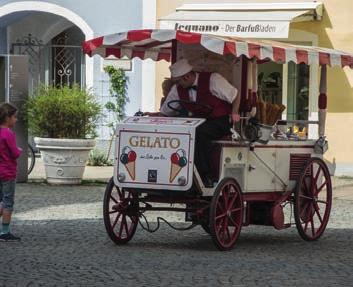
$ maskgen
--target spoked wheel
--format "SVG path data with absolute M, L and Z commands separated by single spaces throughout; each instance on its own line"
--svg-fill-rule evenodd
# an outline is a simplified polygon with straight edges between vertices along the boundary
M 107 185 L 104 197 L 103 210 L 103 214 L 105 227 L 108 234 L 112 241 L 118 244 L 122 244 L 126 243 L 131 240 L 136 230 L 138 223 L 138 195 L 130 190 L 129 191 L 124 189 L 120 190 L 114 183 L 113 179 L 112 177 Z
M 210 215 L 210 232 L 213 240 L 218 249 L 223 250 L 230 250 L 235 244 L 239 236 L 241 230 L 243 219 L 243 202 L 241 190 L 237 182 L 233 179 L 229 178 L 224 178 L 218 185 L 211 202 Z
M 310 241 L 317 240 L 324 232 L 328 222 L 332 203 L 332 191 L 331 178 L 326 164 L 320 158 L 311 158 L 306 164 L 298 181 L 294 196 L 294 215 L 297 228 L 300 235 L 304 240 Z

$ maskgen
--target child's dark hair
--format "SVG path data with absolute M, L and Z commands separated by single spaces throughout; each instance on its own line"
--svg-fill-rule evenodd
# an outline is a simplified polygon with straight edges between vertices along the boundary
M 4 124 L 5 123 L 7 118 L 12 116 L 17 113 L 17 108 L 14 106 L 8 103 L 4 103 L 0 105 L 0 124 Z

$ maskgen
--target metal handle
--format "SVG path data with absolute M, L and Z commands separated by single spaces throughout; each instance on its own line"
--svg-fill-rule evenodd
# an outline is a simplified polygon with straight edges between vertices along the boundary
M 243 139 L 241 135 L 241 134 L 236 131 L 235 126 L 236 123 L 233 123 L 233 125 L 231 129 L 230 129 L 232 136 L 231 134 L 232 140 L 239 140 L 243 141 Z M 247 120 L 251 118 L 252 117 L 246 116 L 242 116 L 244 117 L 240 117 L 240 120 Z
M 251 171 L 256 169 L 256 167 L 255 167 L 250 164 L 249 165 L 248 169 L 250 173 Z
M 235 129 L 235 128 L 234 124 L 233 126 L 230 130 L 232 135 L 231 136 L 233 140 L 237 140 L 241 138 L 239 134 Z
M 291 123 L 308 124 L 319 124 L 319 121 L 315 121 L 303 120 L 278 120 L 276 124 L 279 125 L 286 125 Z

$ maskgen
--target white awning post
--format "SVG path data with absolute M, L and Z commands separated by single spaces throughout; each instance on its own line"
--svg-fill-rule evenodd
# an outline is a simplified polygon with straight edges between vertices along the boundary
M 325 125 L 326 121 L 327 105 L 327 68 L 326 64 L 321 66 L 320 85 L 320 93 L 318 103 L 319 113 L 318 111 L 319 123 L 319 137 L 324 137 L 325 135 Z
M 250 62 L 252 62 L 252 86 L 251 105 L 251 109 L 250 116 L 255 118 L 257 110 L 256 112 L 257 96 L 258 90 L 257 71 L 257 61 L 258 60 L 254 59 Z
M 246 111 L 250 113 L 252 105 L 252 97 L 253 79 L 253 70 L 252 61 L 247 59 L 247 85 L 246 104 Z

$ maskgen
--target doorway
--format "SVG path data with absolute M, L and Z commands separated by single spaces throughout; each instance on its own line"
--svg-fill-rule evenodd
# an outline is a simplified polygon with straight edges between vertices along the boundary
M 51 41 L 46 44 L 41 40 L 31 34 L 24 36 L 11 45 L 11 54 L 18 55 L 27 55 L 29 62 L 29 95 L 32 96 L 35 92 L 36 87 L 42 84 L 47 85 L 55 85 L 57 86 L 77 84 L 81 86 L 85 86 L 85 57 L 82 50 L 81 44 L 84 39 L 84 35 L 78 27 L 73 26 L 54 37 Z

